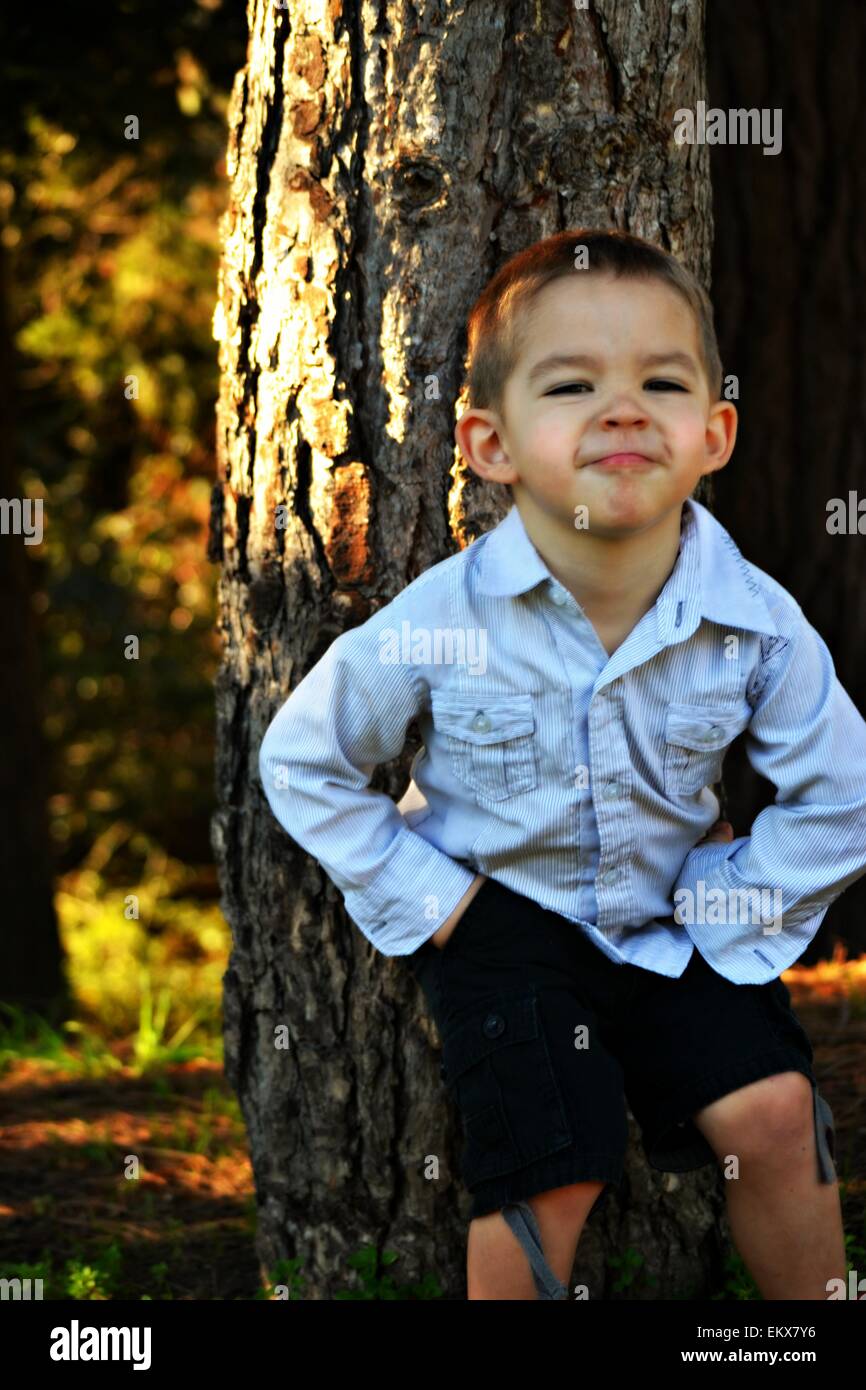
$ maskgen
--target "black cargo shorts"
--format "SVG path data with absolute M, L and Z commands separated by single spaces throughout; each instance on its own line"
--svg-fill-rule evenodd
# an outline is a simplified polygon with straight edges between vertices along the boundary
M 711 969 L 696 948 L 683 975 L 675 979 L 629 964 L 617 965 L 596 948 L 575 924 L 488 877 L 441 950 L 429 941 L 405 960 L 423 990 L 442 1044 L 442 1076 L 459 1111 L 463 1135 L 460 1175 L 473 1197 L 471 1219 L 544 1191 L 582 1181 L 601 1180 L 607 1184 L 603 1196 L 622 1180 L 628 1136 L 626 1101 L 639 1127 L 645 1155 L 653 1169 L 680 1173 L 718 1161 L 690 1116 L 730 1092 L 771 1074 L 794 1070 L 808 1077 L 813 1089 L 818 1179 L 835 1182 L 833 1114 L 819 1093 L 812 1068 L 813 1050 L 780 978 L 763 985 L 735 984 Z

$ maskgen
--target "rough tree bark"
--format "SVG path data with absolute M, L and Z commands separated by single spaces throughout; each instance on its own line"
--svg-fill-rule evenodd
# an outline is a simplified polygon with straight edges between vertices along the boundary
M 303 1296 L 325 1299 L 353 1282 L 347 1256 L 364 1244 L 401 1252 L 390 1273 L 401 1284 L 433 1270 L 448 1297 L 465 1297 L 466 1195 L 454 1180 L 459 1138 L 440 1083 L 434 1032 L 410 976 L 373 949 L 344 913 L 340 893 L 274 821 L 258 781 L 257 754 L 266 726 L 284 698 L 340 632 L 368 617 L 419 573 L 500 519 L 506 500 L 477 482 L 456 459 L 452 427 L 460 410 L 467 308 L 504 257 L 567 225 L 596 224 L 627 228 L 669 246 L 707 280 L 712 242 L 707 149 L 673 144 L 673 113 L 704 95 L 703 3 L 597 0 L 588 11 L 575 3 L 359 3 L 294 0 L 290 10 L 251 0 L 248 61 L 232 92 L 228 161 L 230 188 L 215 328 L 223 374 L 218 417 L 219 480 L 214 490 L 212 556 L 222 562 L 221 613 L 226 650 L 218 682 L 218 807 L 212 830 L 234 950 L 225 979 L 226 1066 L 247 1122 L 257 1189 L 261 1266 L 297 1255 L 307 1281 Z M 595 1214 L 582 1238 L 574 1276 L 596 1297 L 674 1297 L 704 1288 L 719 1249 L 722 1198 L 715 1168 L 682 1178 L 653 1172 L 632 1145 L 623 1208 L 613 1199 Z M 607 1257 L 632 1246 L 655 1279 L 615 1294 Z M 399 799 L 407 784 L 413 737 L 399 766 L 378 770 L 371 785 Z M 423 1160 L 439 1154 L 444 1177 L 425 1182 Z M 290 1049 L 274 1048 L 278 1026 L 288 1026 Z

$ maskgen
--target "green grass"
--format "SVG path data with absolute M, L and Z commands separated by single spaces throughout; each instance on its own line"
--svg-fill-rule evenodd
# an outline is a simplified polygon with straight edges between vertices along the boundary
M 367 1245 L 350 1255 L 347 1262 L 357 1275 L 356 1287 L 338 1289 L 332 1298 L 343 1301 L 348 1300 L 372 1301 L 437 1300 L 442 1298 L 442 1290 L 434 1275 L 426 1274 L 419 1283 L 398 1284 L 385 1270 L 399 1259 L 398 1251 L 386 1250 L 380 1256 L 375 1247 Z M 267 1287 L 257 1292 L 254 1297 L 262 1300 L 303 1298 L 306 1284 L 300 1259 L 281 1260 L 269 1273 Z
M 103 1301 L 129 1297 L 123 1275 L 124 1256 L 120 1243 L 113 1241 L 97 1253 L 79 1254 L 58 1266 L 47 1253 L 37 1261 L 8 1265 L 4 1270 L 4 1278 L 42 1279 L 44 1300 Z M 419 1283 L 398 1284 L 384 1270 L 398 1261 L 398 1253 L 390 1249 L 379 1256 L 374 1247 L 366 1246 L 349 1256 L 347 1263 L 357 1276 L 357 1287 L 338 1290 L 333 1297 L 340 1300 L 441 1300 L 442 1290 L 433 1274 L 425 1275 Z M 305 1296 L 307 1282 L 302 1271 L 302 1260 L 296 1258 L 280 1260 L 269 1273 L 267 1286 L 251 1293 L 251 1301 L 272 1300 L 298 1300 Z M 148 1266 L 153 1292 L 138 1295 L 139 1301 L 170 1300 L 174 1298 L 168 1261 L 162 1260 Z
M 0 1075 L 5 1074 L 16 1061 L 37 1060 L 65 1075 L 95 1080 L 104 1079 L 127 1067 L 134 1076 L 150 1076 L 168 1066 L 199 1058 L 221 1063 L 222 1059 L 222 1037 L 215 1031 L 220 1009 L 216 1001 L 207 1009 L 200 1009 L 182 1020 L 167 1037 L 167 1022 L 172 1005 L 171 993 L 166 989 L 160 990 L 154 1006 L 149 979 L 142 977 L 137 1025 L 128 1038 L 130 1057 L 125 1065 L 97 1027 L 75 1019 L 66 1020 L 59 1030 L 38 1014 L 0 1003 Z
M 643 1255 L 631 1247 L 627 1247 L 623 1254 L 610 1256 L 607 1262 L 608 1268 L 619 1272 L 612 1286 L 612 1291 L 618 1293 L 629 1290 L 634 1291 L 641 1287 L 658 1289 L 658 1280 L 647 1272 Z

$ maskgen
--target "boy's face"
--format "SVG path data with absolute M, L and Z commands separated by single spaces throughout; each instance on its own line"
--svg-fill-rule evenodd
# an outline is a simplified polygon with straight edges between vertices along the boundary
M 728 401 L 712 403 L 699 353 L 698 327 L 688 305 L 675 290 L 655 279 L 639 280 L 577 270 L 546 285 L 529 307 L 518 362 L 506 383 L 502 413 L 475 409 L 464 412 L 455 430 L 458 445 L 473 470 L 487 479 L 513 485 L 514 498 L 521 510 L 575 527 L 576 507 L 588 508 L 579 526 L 599 536 L 618 538 L 647 529 L 680 508 L 702 475 L 723 467 L 732 452 L 736 435 L 736 408 Z M 574 363 L 547 361 L 556 355 L 585 359 Z

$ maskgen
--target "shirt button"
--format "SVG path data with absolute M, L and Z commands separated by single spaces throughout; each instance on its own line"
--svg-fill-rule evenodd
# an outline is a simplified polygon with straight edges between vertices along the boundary
M 505 1028 L 505 1021 L 500 1014 L 494 1013 L 490 1013 L 486 1018 L 482 1026 L 482 1030 L 485 1036 L 489 1038 L 495 1038 L 501 1035 Z
M 618 796 L 620 792 L 620 786 L 615 780 L 607 783 L 603 790 L 603 796 L 607 799 L 612 799 Z
M 567 603 L 567 596 L 561 590 L 554 590 L 552 594 L 552 600 L 556 605 L 561 606 Z
M 491 728 L 491 720 L 480 710 L 474 718 L 471 725 L 472 729 L 476 732 L 488 732 Z
M 620 878 L 620 869 L 616 867 L 608 868 L 602 875 L 601 878 L 602 883 L 607 884 L 613 884 Z

